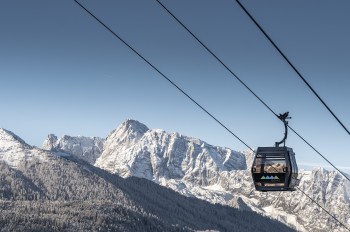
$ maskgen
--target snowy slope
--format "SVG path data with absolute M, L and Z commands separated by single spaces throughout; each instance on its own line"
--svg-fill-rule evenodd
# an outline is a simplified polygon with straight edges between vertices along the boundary
M 103 144 L 104 140 L 98 137 L 94 137 L 74 136 L 76 137 L 65 135 L 58 139 L 54 134 L 49 134 L 47 138 L 43 143 L 42 148 L 46 150 L 59 151 L 63 151 L 70 154 L 74 155 L 92 164 L 94 164 L 97 158 L 101 155 L 103 148 Z
M 134 176 L 145 178 L 172 189 L 186 196 L 193 196 L 214 203 L 229 205 L 245 210 L 252 210 L 279 220 L 301 231 L 344 231 L 338 224 L 300 192 L 264 193 L 256 192 L 252 183 L 250 172 L 246 167 L 250 167 L 253 157 L 252 152 L 239 153 L 229 149 L 212 146 L 198 139 L 191 138 L 175 133 L 167 133 L 161 130 L 150 130 L 145 125 L 133 120 L 127 120 L 109 135 L 104 144 L 104 151 L 96 162 L 96 166 L 125 177 Z M 311 172 L 304 171 L 300 173 L 301 179 L 300 188 L 350 227 L 350 220 L 347 214 L 350 212 L 349 183 L 339 174 L 321 169 L 316 169 Z
M 39 162 L 46 162 L 49 158 L 48 154 L 39 149 L 32 147 L 26 143 L 20 138 L 16 135 L 11 132 L 4 129 L 0 128 L 0 161 L 7 163 L 10 167 L 17 168 L 25 161 L 37 160 Z

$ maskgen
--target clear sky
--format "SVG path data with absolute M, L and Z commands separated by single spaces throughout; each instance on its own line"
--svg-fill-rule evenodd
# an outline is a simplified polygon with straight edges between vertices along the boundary
M 162 78 L 145 63 L 70 0 L 51 1 L 45 0 L 1 0 L 0 15 L 0 127 L 11 130 L 32 145 L 40 146 L 48 133 L 107 137 L 108 133 L 129 117 L 138 120 L 151 128 L 161 128 L 169 132 L 177 131 L 185 135 L 200 138 L 211 144 L 242 150 L 248 149 Z M 252 147 L 271 146 L 283 137 L 283 124 L 236 80 L 159 6 L 155 0 L 121 1 L 104 1 L 82 0 L 84 4 L 144 56 Z M 164 4 L 176 15 L 234 71 L 242 80 L 278 113 L 290 111 L 292 118 L 289 124 L 331 161 L 345 171 L 350 172 L 349 136 L 316 98 L 233 0 L 208 1 L 204 0 L 162 0 Z M 281 1 L 241 0 L 304 76 L 348 128 L 350 128 L 350 43 L 350 0 L 309 0 Z M 327 165 L 317 154 L 291 132 L 286 144 L 295 150 L 298 163 L 314 166 Z

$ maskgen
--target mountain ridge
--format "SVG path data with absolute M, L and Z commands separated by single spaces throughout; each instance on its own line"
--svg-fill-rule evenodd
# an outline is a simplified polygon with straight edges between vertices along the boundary
M 239 211 L 228 206 L 210 204 L 209 202 L 183 196 L 170 189 L 161 186 L 146 179 L 131 177 L 125 179 L 94 166 L 77 156 L 59 151 L 49 151 L 31 147 L 26 147 L 18 152 L 16 150 L 0 149 L 0 206 L 1 212 L 0 223 L 2 230 L 38 231 L 81 231 L 85 230 L 126 231 L 225 231 L 233 230 L 242 231 L 250 231 L 264 228 L 260 231 L 294 231 L 278 222 L 249 211 Z M 9 160 L 10 156 L 21 157 L 14 167 Z
M 192 138 L 185 142 L 171 143 L 182 137 L 177 133 L 168 133 L 158 129 L 154 130 L 150 129 L 132 143 L 119 145 L 104 151 L 95 165 L 99 167 L 122 176 L 136 176 L 148 179 L 174 190 L 186 196 L 194 197 L 216 203 L 238 207 L 242 205 L 245 210 L 252 210 L 279 220 L 301 231 L 324 231 L 318 225 L 329 226 L 334 231 L 340 231 L 344 229 L 334 221 L 329 221 L 328 215 L 324 213 L 304 195 L 298 191 L 294 192 L 270 193 L 266 196 L 261 193 L 255 191 L 249 168 L 254 156 L 253 152 L 239 153 L 242 160 L 238 158 L 232 162 L 234 164 L 231 169 L 225 169 L 221 158 L 225 157 L 223 153 L 219 154 L 214 150 L 214 155 L 209 155 L 205 153 L 216 147 L 199 140 Z M 346 212 L 350 212 L 350 200 L 346 197 L 350 185 L 345 179 L 335 172 L 317 169 L 310 172 L 300 172 L 301 181 L 300 185 L 301 189 L 331 212 L 336 213 L 340 221 L 347 222 Z M 189 153 L 187 142 L 192 142 L 194 148 Z M 196 157 L 190 162 L 185 162 L 187 157 Z M 103 160 L 105 154 L 109 159 Z M 338 200 L 333 196 L 341 196 Z M 174 157 L 177 162 L 171 162 Z M 306 222 L 303 217 L 309 218 Z M 116 169 L 115 163 L 119 164 Z M 173 173 L 169 173 L 169 168 Z M 168 154 L 177 154 L 172 156 Z M 314 214 L 311 212 L 319 212 Z
M 278 220 L 301 231 L 322 231 L 321 227 L 330 228 L 334 231 L 344 231 L 341 227 L 299 191 L 263 194 L 255 191 L 249 168 L 254 157 L 253 152 L 247 151 L 241 153 L 210 145 L 201 140 L 184 136 L 176 132 L 168 133 L 160 129 L 151 129 L 133 119 L 130 125 L 128 120 L 112 131 L 105 141 L 104 149 L 100 157 L 96 161 L 95 165 L 110 172 L 115 173 L 125 178 L 132 176 L 144 178 L 176 191 L 183 195 L 200 199 L 213 203 L 232 206 L 242 210 L 254 211 Z M 349 192 L 350 186 L 345 179 L 335 172 L 319 169 L 311 171 L 300 171 L 301 182 L 299 186 L 305 192 L 332 213 L 336 214 L 338 219 L 345 223 L 350 224 L 345 212 L 350 212 Z
M 0 150 L 4 151 L 5 150 L 17 148 L 18 149 L 31 148 L 31 146 L 29 145 L 23 140 L 12 132 L 7 130 L 3 128 L 0 128 Z
M 49 134 L 43 143 L 42 147 L 44 150 L 59 151 L 63 151 L 67 153 L 71 154 L 84 160 L 90 163 L 95 163 L 96 159 L 99 157 L 102 152 L 104 139 L 97 137 L 74 136 L 64 135 L 59 138 L 53 134 Z
M 133 120 L 122 123 L 120 127 L 107 137 L 104 146 L 104 150 L 95 163 L 96 166 L 112 172 L 113 173 L 117 172 L 124 177 L 131 176 L 140 176 L 152 180 L 159 181 L 159 172 L 163 171 L 171 178 L 178 178 L 183 177 L 200 183 L 204 179 L 194 179 L 189 173 L 194 172 L 198 172 L 204 175 L 209 175 L 209 177 L 216 178 L 214 174 L 209 172 L 211 167 L 219 170 L 226 171 L 237 169 L 241 170 L 246 169 L 245 161 L 243 155 L 228 149 L 210 145 L 199 139 L 184 136 L 178 133 L 168 133 L 160 129 L 149 129 L 141 123 L 137 123 Z M 130 130 L 130 126 L 141 128 L 144 130 Z M 207 164 L 202 167 L 197 166 L 198 163 Z M 131 131 L 131 136 L 124 137 L 130 131 Z

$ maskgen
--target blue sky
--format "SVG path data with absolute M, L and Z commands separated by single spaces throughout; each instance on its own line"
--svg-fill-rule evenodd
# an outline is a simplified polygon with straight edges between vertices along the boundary
M 228 147 L 237 150 L 246 150 L 245 146 L 233 137 L 167 82 L 81 9 L 72 1 L 43 1 L 4 0 L 0 9 L 0 63 L 1 103 L 0 126 L 16 133 L 30 144 L 40 146 L 48 133 L 104 137 L 127 118 L 139 120 L 151 128 L 161 128 L 169 132 L 177 131 L 185 135 L 200 138 L 211 144 Z M 242 139 L 253 148 L 272 145 L 283 137 L 283 125 L 213 58 L 154 1 L 100 1 L 84 0 L 83 3 L 109 26 Z M 234 1 L 164 0 L 164 4 L 176 15 L 234 71 L 242 80 L 277 112 L 290 111 L 292 118 L 290 125 L 302 135 L 325 156 L 345 171 L 350 172 L 350 158 L 347 146 L 350 137 L 340 126 L 281 57 Z M 332 1 L 319 0 L 301 1 L 275 1 L 241 0 L 304 76 L 348 128 L 350 128 L 349 90 L 350 82 L 350 30 L 348 26 L 350 2 L 346 0 Z M 327 165 L 317 154 L 291 132 L 286 144 L 295 150 L 299 164 L 308 164 L 312 166 Z

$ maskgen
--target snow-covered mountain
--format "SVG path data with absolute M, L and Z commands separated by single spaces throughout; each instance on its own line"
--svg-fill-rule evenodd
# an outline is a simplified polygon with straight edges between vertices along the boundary
M 142 178 L 131 177 L 124 179 L 92 165 L 74 155 L 53 149 L 49 151 L 40 149 L 30 146 L 10 131 L 0 129 L 0 208 L 1 214 L 0 219 L 1 231 L 160 231 L 244 231 L 248 232 L 257 230 L 266 232 L 293 231 L 283 224 L 249 211 L 240 211 L 233 208 L 220 205 L 214 205 L 198 199 L 185 197 L 169 189 Z M 132 136 L 124 141 L 136 139 Z
M 125 178 L 132 176 L 144 178 L 174 190 L 186 196 L 194 197 L 214 203 L 233 206 L 242 210 L 252 210 L 279 220 L 299 231 L 345 231 L 342 227 L 300 191 L 273 193 L 261 193 L 255 191 L 249 170 L 254 156 L 253 152 L 236 152 L 226 148 L 222 148 L 210 145 L 201 140 L 184 136 L 178 133 L 168 133 L 159 129 L 151 129 L 136 120 L 127 120 L 108 135 L 104 142 L 102 154 L 97 158 L 95 166 L 117 174 Z M 312 171 L 300 171 L 301 180 L 299 188 L 344 223 L 350 227 L 350 220 L 347 215 L 350 211 L 350 184 L 338 173 L 320 168 Z M 73 153 L 69 146 L 50 146 L 46 149 L 60 150 Z M 57 144 L 57 139 L 50 135 L 44 144 Z M 75 149 L 83 151 L 83 147 L 79 148 L 80 143 L 75 142 Z M 91 150 L 94 145 L 91 143 L 84 148 Z M 92 160 L 88 161 L 93 164 Z
M 279 220 L 301 231 L 344 231 L 344 228 L 340 226 L 300 191 L 273 193 L 264 193 L 256 192 L 253 186 L 250 171 L 246 169 L 251 165 L 253 156 L 252 152 L 239 153 L 226 148 L 212 146 L 198 139 L 190 138 L 177 133 L 167 133 L 162 130 L 151 130 L 141 123 L 134 120 L 127 120 L 108 136 L 104 144 L 104 150 L 96 162 L 96 166 L 125 177 L 134 176 L 145 178 L 172 189 L 186 196 L 193 196 L 210 202 L 233 206 L 246 210 L 252 210 Z M 350 211 L 349 189 L 350 185 L 340 174 L 322 169 L 316 169 L 312 171 L 301 171 L 300 189 L 306 193 L 339 219 L 350 227 L 350 220 L 348 216 Z
M 46 150 L 57 151 L 63 151 L 74 155 L 88 162 L 93 164 L 96 160 L 101 154 L 103 149 L 103 145 L 104 139 L 98 137 L 94 137 L 90 138 L 91 137 L 77 136 L 73 137 L 71 136 L 65 135 L 58 139 L 56 135 L 50 133 L 47 138 L 43 143 L 42 148 Z
M 18 168 L 22 163 L 30 161 L 35 160 L 39 162 L 46 162 L 49 158 L 48 153 L 36 148 L 29 145 L 16 135 L 10 131 L 0 128 L 0 161 L 4 162 L 8 165 L 13 168 Z
M 181 180 L 201 186 L 205 186 L 214 184 L 218 182 L 219 172 L 235 170 L 246 170 L 245 156 L 231 150 L 212 146 L 198 139 L 191 138 L 175 133 L 169 134 L 162 130 L 149 130 L 145 125 L 133 120 L 127 120 L 109 135 L 106 139 L 103 152 L 96 162 L 96 166 L 109 171 L 113 173 L 117 173 L 123 177 L 134 176 L 146 178 L 154 181 L 158 183 L 164 180 Z

